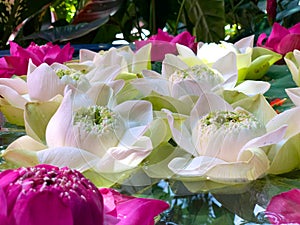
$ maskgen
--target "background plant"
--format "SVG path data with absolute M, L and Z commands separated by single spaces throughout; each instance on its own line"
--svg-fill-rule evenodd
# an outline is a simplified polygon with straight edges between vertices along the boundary
M 197 41 L 214 42 L 225 39 L 232 42 L 251 34 L 257 34 L 270 31 L 272 23 L 268 19 L 266 8 L 267 0 L 166 0 L 162 1 L 152 0 L 114 0 L 110 1 L 92 0 L 41 0 L 37 2 L 32 0 L 5 0 L 0 2 L 0 11 L 2 16 L 0 20 L 0 49 L 8 48 L 7 42 L 11 34 L 14 33 L 15 41 L 26 47 L 32 41 L 42 44 L 49 41 L 62 44 L 66 42 L 85 44 L 86 43 L 109 43 L 121 39 L 129 42 L 155 34 L 158 28 L 163 28 L 174 35 L 186 30 L 197 37 Z M 300 8 L 298 0 L 276 0 L 276 18 L 273 20 L 287 27 L 291 26 L 300 21 Z M 116 37 L 120 32 L 124 36 Z

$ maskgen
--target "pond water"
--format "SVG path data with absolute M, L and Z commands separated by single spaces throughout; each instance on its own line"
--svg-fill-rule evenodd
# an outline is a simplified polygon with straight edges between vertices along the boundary
M 123 193 L 143 197 L 155 198 L 164 200 L 169 203 L 170 208 L 162 214 L 157 220 L 157 225 L 191 225 L 214 224 L 269 224 L 268 217 L 281 217 L 277 215 L 264 214 L 265 209 L 272 196 L 294 188 L 300 188 L 300 171 L 296 171 L 278 176 L 270 175 L 249 183 L 229 186 L 227 185 L 216 184 L 209 181 L 203 182 L 184 183 L 174 180 L 160 180 L 150 179 L 149 185 L 137 186 L 133 186 L 129 184 L 115 185 L 114 187 Z M 7 127 L 1 129 L 0 134 L 0 145 L 1 151 L 5 149 L 7 145 L 17 138 L 25 134 L 25 132 L 22 128 L 13 126 Z M 0 166 L 0 171 L 10 167 L 6 162 L 1 161 Z
M 203 182 L 184 184 L 182 182 L 171 180 L 161 180 L 151 185 L 141 187 L 125 186 L 117 187 L 121 192 L 136 195 L 140 197 L 151 197 L 165 200 L 170 204 L 170 208 L 162 214 L 160 220 L 156 224 L 163 225 L 191 225 L 214 224 L 270 224 L 269 218 L 272 217 L 279 221 L 282 219 L 282 215 L 277 215 L 269 213 L 265 213 L 265 209 L 272 197 L 277 194 L 295 188 L 300 188 L 300 171 L 295 171 L 291 173 L 278 176 L 270 175 L 249 183 L 229 186 L 215 186 L 214 189 L 212 184 L 204 184 Z M 196 190 L 204 187 L 211 187 L 211 190 Z
M 272 197 L 277 194 L 296 188 L 300 188 L 300 171 L 293 171 L 293 172 L 276 176 L 270 175 L 249 183 L 231 186 L 216 184 L 208 181 L 195 183 L 184 183 L 174 180 L 152 180 L 146 185 L 140 186 L 124 185 L 115 185 L 114 187 L 123 193 L 143 197 L 150 197 L 165 200 L 170 204 L 170 208 L 161 215 L 156 224 L 161 225 L 191 225 L 214 224 L 269 224 L 269 216 L 280 219 L 280 215 L 265 214 L 265 209 Z M 286 66 L 273 66 L 266 76 L 271 85 L 270 89 L 266 94 L 268 101 L 277 98 L 287 98 L 284 88 L 296 86 L 293 82 Z M 4 150 L 8 144 L 20 136 L 25 134 L 24 128 L 6 125 L 0 131 L 0 150 Z M 290 100 L 289 99 L 282 105 L 275 109 L 281 112 L 293 106 Z M 12 167 L 0 159 L 0 171 Z

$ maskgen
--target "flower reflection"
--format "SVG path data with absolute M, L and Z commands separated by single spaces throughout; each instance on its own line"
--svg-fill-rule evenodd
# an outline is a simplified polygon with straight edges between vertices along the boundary
M 298 224 L 300 220 L 300 200 L 299 202 L 300 190 L 298 189 L 292 189 L 292 190 L 285 192 L 283 192 L 277 195 L 273 196 L 268 205 L 265 213 L 268 218 L 272 224 Z
M 170 126 L 174 139 L 178 146 L 186 151 L 191 155 L 190 158 L 180 157 L 172 159 L 168 167 L 177 175 L 183 179 L 207 179 L 221 183 L 242 182 L 253 180 L 267 173 L 269 166 L 269 160 L 266 154 L 261 147 L 278 143 L 282 140 L 286 130 L 286 124 L 280 123 L 276 129 L 268 130 L 269 125 L 264 122 L 262 118 L 243 109 L 238 107 L 234 109 L 229 104 L 219 97 L 213 94 L 207 93 L 201 96 L 193 109 L 189 118 L 182 124 L 177 124 L 171 112 L 167 112 Z
M 0 215 L 1 225 L 38 225 L 42 224 L 49 225 L 105 225 L 138 225 L 142 224 L 149 225 L 154 224 L 154 217 L 165 210 L 169 207 L 167 203 L 161 200 L 140 198 L 123 195 L 113 189 L 105 188 L 98 189 L 94 184 L 77 171 L 66 167 L 59 168 L 51 165 L 42 164 L 34 167 L 24 167 L 12 170 L 7 170 L 0 173 L 0 198 L 1 202 Z

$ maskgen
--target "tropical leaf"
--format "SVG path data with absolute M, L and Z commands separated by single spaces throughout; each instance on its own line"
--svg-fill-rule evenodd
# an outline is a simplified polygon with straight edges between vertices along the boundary
M 30 17 L 36 13 L 42 10 L 46 7 L 53 1 L 51 0 L 41 0 L 37 1 L 29 0 L 17 0 L 13 1 L 7 0 L 3 0 L 5 1 L 0 1 L 0 10 L 1 14 L 0 19 L 0 48 L 6 47 L 5 46 L 9 38 L 12 33 L 25 19 Z
M 193 25 L 194 33 L 197 37 L 198 41 L 209 42 L 216 42 L 220 40 L 224 39 L 225 14 L 224 5 L 224 0 L 186 0 L 184 5 L 186 11 L 185 15 L 188 19 Z
M 281 2 L 279 3 L 281 11 L 280 10 L 276 16 L 276 20 L 280 22 L 282 20 L 284 20 L 284 25 L 287 25 L 285 26 L 289 27 L 293 24 L 286 24 L 286 19 L 284 18 L 293 17 L 291 18 L 295 20 L 293 21 L 297 21 L 297 19 L 299 19 L 300 6 L 298 5 L 298 1 L 294 1 L 287 0 L 283 1 L 279 1 Z M 295 17 L 297 18 L 292 18 Z M 298 12 L 298 16 L 297 14 Z
M 101 1 L 103 0 L 85 0 L 79 1 L 79 5 L 77 8 L 77 12 L 71 23 L 68 23 L 65 19 L 61 19 L 52 24 L 51 21 L 51 18 L 46 18 L 48 25 L 45 29 L 41 26 L 37 28 L 33 27 L 36 20 L 43 22 L 41 18 L 46 17 L 46 13 L 36 14 L 36 16 L 26 21 L 23 32 L 23 37 L 19 38 L 20 41 L 37 39 L 41 39 L 52 42 L 61 42 L 70 41 L 79 38 L 88 34 L 97 29 L 108 21 L 110 16 L 114 14 L 119 8 L 124 0 Z M 49 28 L 50 22 L 51 24 L 51 28 Z
M 287 66 L 285 65 L 272 65 L 266 74 L 264 78 L 264 79 L 268 81 L 271 85 L 270 89 L 264 94 L 267 99 L 271 102 L 276 99 L 286 99 L 284 103 L 274 107 L 274 108 L 280 112 L 281 112 L 290 108 L 294 105 L 293 104 L 285 91 L 286 88 L 292 88 L 297 87 L 297 86 L 294 81 L 293 82 L 292 76 Z
M 78 9 L 76 10 L 78 11 L 74 18 L 72 24 L 76 24 L 84 22 L 89 22 L 97 20 L 102 18 L 107 18 L 115 13 L 120 7 L 123 1 L 124 0 L 113 0 L 109 1 L 105 0 L 84 0 L 86 1 L 81 1 Z
M 74 25 L 68 25 L 64 26 L 56 27 L 36 33 L 29 35 L 23 38 L 23 40 L 34 39 L 40 38 L 51 42 L 60 42 L 69 41 L 73 39 L 81 37 L 98 28 L 102 25 L 106 23 L 108 20 L 108 18 L 101 18 L 96 20 L 89 23 L 82 23 Z

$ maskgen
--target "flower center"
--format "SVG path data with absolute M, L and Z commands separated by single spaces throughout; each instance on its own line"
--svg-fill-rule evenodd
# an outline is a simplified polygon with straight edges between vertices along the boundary
M 186 79 L 193 79 L 199 82 L 203 82 L 213 85 L 211 86 L 215 86 L 223 82 L 224 82 L 224 80 L 221 74 L 217 71 L 211 68 L 204 64 L 200 64 L 202 65 L 196 65 L 184 70 L 178 70 L 173 73 L 170 77 L 170 80 L 174 82 L 175 81 L 180 81 Z
M 222 111 L 212 112 L 208 114 L 199 120 L 198 121 L 197 126 L 194 127 L 192 135 L 193 142 L 196 148 L 199 155 L 204 155 L 219 158 L 228 162 L 236 160 L 242 147 L 249 141 L 253 139 L 266 133 L 266 128 L 255 116 L 248 112 L 243 110 L 238 110 L 234 111 Z
M 74 119 L 74 125 L 76 125 L 83 129 L 87 132 L 92 132 L 98 134 L 102 134 L 102 133 L 110 131 L 114 129 L 117 123 L 116 115 L 113 111 L 108 108 L 104 106 L 99 106 L 96 105 L 85 108 L 80 108 L 76 113 Z
M 97 195 L 97 188 L 87 179 L 81 174 L 78 171 L 70 169 L 66 167 L 60 168 L 48 165 L 39 165 L 39 166 L 27 168 L 21 168 L 18 170 L 19 176 L 15 181 L 11 183 L 11 187 L 13 185 L 22 186 L 22 194 L 27 194 L 39 191 L 40 192 L 49 190 L 52 191 L 54 190 L 59 191 L 59 195 L 62 199 L 66 200 L 70 199 L 72 195 L 78 196 L 85 200 L 91 197 L 90 195 Z
M 82 75 L 86 73 L 85 70 L 80 71 L 72 69 L 58 69 L 56 72 L 57 76 L 61 79 L 65 76 L 67 76 L 71 78 L 72 80 L 77 81 L 79 80 Z
M 221 127 L 229 130 L 248 129 L 260 129 L 264 126 L 259 122 L 255 116 L 245 111 L 219 111 L 215 112 L 212 112 L 207 115 L 199 120 L 199 126 L 201 130 L 215 130 L 221 128 Z

